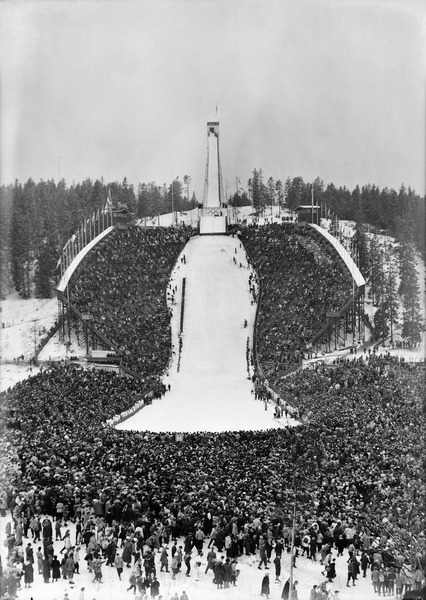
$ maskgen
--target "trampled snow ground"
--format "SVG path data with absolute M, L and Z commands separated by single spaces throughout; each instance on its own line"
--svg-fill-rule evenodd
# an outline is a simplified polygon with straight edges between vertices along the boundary
M 236 586 L 218 590 L 212 582 L 213 578 L 212 572 L 204 573 L 206 567 L 207 541 L 204 545 L 203 557 L 198 558 L 194 549 L 192 556 L 190 577 L 186 577 L 184 568 L 174 581 L 171 573 L 160 572 L 159 554 L 156 554 L 156 566 L 162 600 L 170 600 L 176 592 L 180 595 L 185 590 L 190 600 L 261 600 L 260 592 L 265 570 L 258 570 L 259 556 L 243 556 L 237 560 L 240 571 Z M 103 583 L 93 583 L 93 574 L 88 572 L 84 558 L 84 545 L 81 550 L 80 574 L 74 576 L 74 585 L 70 585 L 69 581 L 62 579 L 54 583 L 45 584 L 35 565 L 34 582 L 30 589 L 25 589 L 22 578 L 22 588 L 18 594 L 18 600 L 86 600 L 122 600 L 134 598 L 142 600 L 143 596 L 127 591 L 131 569 L 125 569 L 120 582 L 115 568 L 102 566 Z M 346 587 L 347 567 L 347 553 L 342 557 L 336 558 L 336 569 L 337 576 L 330 589 L 340 591 L 337 597 L 341 600 L 372 600 L 378 597 L 373 591 L 369 571 L 365 579 L 360 575 L 355 587 Z M 321 574 L 322 568 L 319 562 L 315 563 L 304 557 L 298 557 L 293 575 L 298 582 L 298 600 L 309 600 L 312 585 L 322 583 L 325 579 Z M 273 564 L 269 565 L 270 591 L 270 600 L 280 600 L 283 587 L 290 574 L 290 557 L 285 551 L 282 557 L 280 583 L 275 583 L 275 569 Z M 58 541 L 54 543 L 54 551 L 61 561 L 60 551 L 63 547 L 63 543 Z M 3 538 L 4 529 L 9 518 L 0 518 L 0 530 Z M 69 522 L 72 542 L 75 540 L 75 526 Z M 4 565 L 6 554 L 2 543 L 0 550 Z M 24 546 L 31 542 L 29 538 L 24 538 Z M 33 546 L 35 552 L 40 545 L 37 541 Z M 180 538 L 177 545 L 183 545 L 184 540 Z M 201 562 L 201 568 L 196 566 L 197 561 Z M 82 594 L 81 587 L 86 588 Z M 332 553 L 336 557 L 336 550 Z

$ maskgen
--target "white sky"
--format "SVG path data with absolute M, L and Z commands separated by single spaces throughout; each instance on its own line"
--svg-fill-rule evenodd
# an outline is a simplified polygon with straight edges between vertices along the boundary
M 402 182 L 423 194 L 425 189 L 425 72 L 426 2 L 396 1 L 213 0 L 61 1 L 2 1 L 0 10 L 2 181 L 58 178 L 59 170 L 68 183 L 88 177 L 115 180 L 170 182 L 173 176 L 189 174 L 198 197 L 202 197 L 206 156 L 206 121 L 214 117 L 216 102 L 221 126 L 221 161 L 225 181 L 233 191 L 237 174 L 244 187 L 252 169 L 262 167 L 266 176 L 283 179 L 300 175 L 308 182 L 318 175 L 328 182 L 351 187 L 368 183 L 398 188 Z

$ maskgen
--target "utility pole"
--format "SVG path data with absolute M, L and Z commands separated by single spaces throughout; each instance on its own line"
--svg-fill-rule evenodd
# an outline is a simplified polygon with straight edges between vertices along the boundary
M 295 493 L 293 509 L 293 513 L 292 534 L 291 547 L 290 579 L 289 600 L 293 600 L 293 574 L 294 566 L 293 568 L 294 556 L 294 552 L 295 532 L 296 510 L 297 497 L 296 496 L 296 490 Z

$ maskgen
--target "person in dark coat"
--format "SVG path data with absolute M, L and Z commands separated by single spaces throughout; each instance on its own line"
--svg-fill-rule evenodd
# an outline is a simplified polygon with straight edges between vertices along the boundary
M 131 565 L 132 555 L 133 544 L 129 538 L 127 538 L 124 543 L 122 555 L 123 562 L 126 563 L 126 567 L 130 568 Z
M 261 587 L 261 596 L 267 595 L 266 596 L 266 598 L 269 598 L 270 590 L 269 578 L 269 574 L 267 573 L 266 573 L 262 580 Z
M 221 589 L 223 588 L 224 576 L 224 568 L 223 557 L 221 557 L 216 563 L 214 571 L 215 575 L 213 582 L 217 584 L 217 589 Z
M 211 569 L 214 571 L 214 565 L 216 557 L 216 553 L 212 548 L 207 554 L 207 564 L 205 572 L 206 574 L 210 568 Z
M 31 543 L 28 543 L 26 548 L 25 549 L 25 554 L 26 560 L 32 564 L 34 564 L 34 552 L 32 546 L 31 548 Z
M 57 555 L 54 555 L 54 556 L 51 563 L 52 575 L 52 579 L 54 582 L 59 580 L 61 577 L 61 571 L 60 567 L 61 567 L 60 563 L 57 557 Z
M 29 562 L 25 562 L 23 566 L 24 576 L 25 588 L 30 588 L 34 580 L 34 571 L 33 564 Z
M 227 558 L 224 565 L 224 588 L 229 588 L 230 586 L 231 581 L 232 577 L 232 568 L 230 562 L 230 558 Z
M 43 574 L 43 578 L 45 583 L 49 583 L 50 578 L 51 574 L 51 569 L 50 562 L 48 558 L 43 558 L 42 565 Z
M 186 566 L 186 576 L 189 577 L 190 577 L 191 565 L 191 552 L 190 552 L 186 554 L 184 558 L 184 562 Z
M 335 559 L 332 559 L 328 566 L 327 565 L 326 572 L 327 577 L 331 582 L 336 576 L 336 563 Z
M 367 553 L 364 551 L 363 551 L 360 559 L 361 567 L 363 574 L 364 579 L 366 577 L 366 573 L 369 563 L 369 559 Z
M 52 523 L 49 519 L 45 519 L 43 522 L 42 527 L 42 536 L 44 541 L 52 540 L 53 538 L 53 532 Z
M 160 583 L 155 576 L 152 582 L 151 581 L 150 592 L 152 598 L 157 597 L 159 594 Z
M 347 586 L 348 588 L 351 580 L 352 580 L 353 586 L 357 585 L 355 583 L 356 576 L 355 571 L 355 566 L 354 562 L 352 558 L 351 557 L 348 561 L 348 573 L 347 582 Z
M 289 599 L 290 583 L 290 579 L 288 579 L 285 584 L 282 591 L 281 598 L 283 600 L 287 600 Z
M 281 567 L 281 555 L 276 555 L 273 562 L 274 562 L 275 570 L 275 581 L 278 582 L 280 581 Z

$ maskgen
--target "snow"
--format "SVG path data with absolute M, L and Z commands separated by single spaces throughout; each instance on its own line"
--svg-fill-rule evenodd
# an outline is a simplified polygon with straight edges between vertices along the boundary
M 178 303 L 173 306 L 172 326 L 174 358 L 165 384 L 171 384 L 171 391 L 161 399 L 146 407 L 119 425 L 120 429 L 185 432 L 206 430 L 213 431 L 268 429 L 285 425 L 286 421 L 273 419 L 273 409 L 265 410 L 263 403 L 254 400 L 253 385 L 248 373 L 246 355 L 247 339 L 252 340 L 256 306 L 252 304 L 248 281 L 250 272 L 244 248 L 240 248 L 239 238 L 226 236 L 200 236 L 190 240 L 183 252 L 186 258 L 186 265 L 179 258 L 171 282 L 178 288 L 175 297 Z M 182 353 L 179 361 L 178 329 L 180 322 L 180 304 L 183 277 L 186 277 L 186 287 Z M 243 327 L 246 318 L 247 328 Z
M 192 553 L 191 570 L 191 577 L 186 577 L 184 568 L 173 581 L 171 572 L 160 572 L 159 554 L 156 554 L 156 562 L 157 576 L 160 583 L 160 594 L 163 600 L 169 600 L 176 592 L 180 595 L 185 590 L 190 600 L 260 600 L 261 583 L 265 573 L 264 569 L 258 571 L 259 557 L 243 556 L 238 559 L 238 567 L 240 571 L 236 587 L 217 590 L 213 582 L 213 572 L 204 573 L 206 566 L 207 543 L 205 541 L 203 557 L 197 557 L 194 549 Z M 31 589 L 24 589 L 24 581 L 18 595 L 18 600 L 63 600 L 66 592 L 70 600 L 122 600 L 126 598 L 143 599 L 139 594 L 134 595 L 126 591 L 129 586 L 128 580 L 131 569 L 125 569 L 120 582 L 115 568 L 102 566 L 103 583 L 93 583 L 93 575 L 87 571 L 83 546 L 80 555 L 80 574 L 75 576 L 75 583 L 72 587 L 67 580 L 62 579 L 55 583 L 45 584 L 35 565 L 34 580 Z M 355 587 L 346 587 L 347 565 L 347 553 L 342 557 L 337 557 L 335 552 L 337 576 L 332 585 L 332 590 L 339 590 L 340 600 L 372 600 L 377 597 L 373 591 L 369 573 L 365 579 L 360 575 Z M 312 586 L 326 580 L 321 574 L 322 567 L 319 562 L 315 563 L 304 557 L 298 557 L 293 575 L 294 580 L 299 582 L 297 587 L 299 600 L 308 600 Z M 270 600 L 280 600 L 283 587 L 289 576 L 290 566 L 290 555 L 285 552 L 282 554 L 280 583 L 275 583 L 275 570 L 273 564 L 269 565 L 270 579 Z M 60 561 L 63 542 L 58 541 L 54 543 L 54 550 Z M 0 531 L 4 531 L 6 524 L 10 520 L 10 516 L 5 518 L 0 518 Z M 72 541 L 75 541 L 75 527 L 73 523 L 68 523 Z M 5 565 L 6 550 L 1 543 L 2 561 Z M 42 544 L 37 542 L 32 545 L 35 552 Z M 31 540 L 25 537 L 22 545 L 26 546 Z M 196 561 L 201 561 L 201 568 L 196 567 Z M 180 538 L 177 545 L 183 545 L 184 540 Z M 81 587 L 85 588 L 83 597 L 81 593 Z
M 2 303 L 1 322 L 2 322 L 1 337 L 1 359 L 11 361 L 19 356 L 23 354 L 27 361 L 33 355 L 35 346 L 43 336 L 43 330 L 48 331 L 53 324 L 57 316 L 57 301 L 55 298 L 47 299 L 34 299 L 36 298 L 23 299 L 15 292 L 6 298 Z
M 23 299 L 15 292 L 2 301 L 0 340 L 0 356 L 1 364 L 0 391 L 4 391 L 9 387 L 37 372 L 39 368 L 30 366 L 28 362 L 32 357 L 37 344 L 54 323 L 57 317 L 58 308 L 56 299 L 37 299 L 33 298 Z M 19 356 L 25 359 L 17 361 Z

